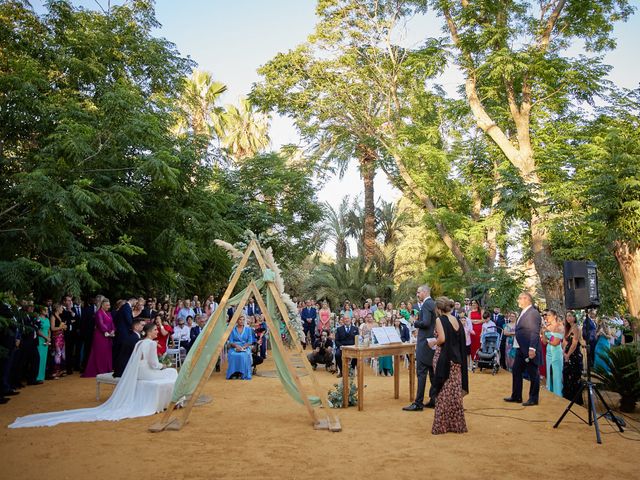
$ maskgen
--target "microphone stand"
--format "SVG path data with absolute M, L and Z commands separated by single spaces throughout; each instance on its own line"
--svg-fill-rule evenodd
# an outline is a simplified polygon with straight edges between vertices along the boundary
M 620 432 L 624 432 L 623 426 L 616 415 L 614 415 L 611 409 L 591 379 L 591 365 L 589 360 L 590 352 L 589 354 L 590 346 L 586 349 L 587 368 L 586 377 L 581 378 L 580 387 L 571 401 L 563 413 L 552 428 L 558 428 L 565 416 L 570 412 L 580 419 L 584 423 L 595 427 L 596 437 L 598 445 L 602 443 L 600 429 L 598 421 L 601 417 L 611 418 L 617 426 Z M 573 406 L 582 396 L 584 390 L 587 390 L 587 399 L 588 421 L 583 418 L 571 409 Z M 588 316 L 588 312 L 585 308 L 585 321 L 584 326 L 587 340 L 590 338 L 590 328 L 591 320 Z M 601 403 L 606 409 L 604 413 L 598 414 L 595 404 L 595 395 L 600 399 Z

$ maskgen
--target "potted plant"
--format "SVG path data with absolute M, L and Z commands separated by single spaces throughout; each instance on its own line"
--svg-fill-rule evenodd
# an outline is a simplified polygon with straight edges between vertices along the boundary
M 604 389 L 618 393 L 620 396 L 620 411 L 629 413 L 634 411 L 636 403 L 640 398 L 640 373 L 638 363 L 638 359 L 640 356 L 640 348 L 633 344 L 621 345 L 611 349 L 608 356 L 603 358 L 607 368 L 597 367 L 594 370 L 594 376 L 601 381 L 601 384 Z

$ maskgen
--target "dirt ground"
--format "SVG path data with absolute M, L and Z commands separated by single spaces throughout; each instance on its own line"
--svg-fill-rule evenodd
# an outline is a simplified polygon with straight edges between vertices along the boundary
M 32 413 L 95 406 L 95 381 L 74 376 L 24 389 L 6 405 L 0 407 L 1 438 L 0 455 L 0 479 L 196 479 L 245 478 L 324 479 L 341 478 L 394 479 L 428 477 L 455 479 L 495 478 L 580 479 L 639 478 L 640 443 L 621 438 L 603 419 L 603 445 L 596 445 L 594 431 L 570 414 L 556 431 L 551 427 L 567 405 L 564 400 L 542 390 L 540 406 L 526 408 L 503 403 L 502 398 L 510 393 L 511 375 L 502 371 L 496 376 L 483 372 L 470 375 L 470 395 L 464 398 L 469 434 L 430 435 L 434 411 L 404 412 L 400 408 L 408 403 L 408 373 L 402 370 L 400 400 L 393 400 L 393 378 L 376 376 L 367 366 L 365 410 L 359 413 L 355 407 L 337 410 L 343 429 L 340 433 L 313 430 L 306 410 L 288 397 L 277 378 L 257 377 L 250 381 L 225 381 L 222 373 L 214 373 L 203 393 L 214 398 L 212 403 L 195 408 L 186 427 L 177 432 L 148 433 L 147 428 L 158 416 L 121 421 L 62 425 L 51 427 L 10 430 L 6 426 L 18 416 Z M 321 385 L 329 389 L 338 379 L 319 368 L 316 374 Z M 274 368 L 269 360 L 260 367 L 266 371 Z M 625 435 L 640 440 L 640 435 L 630 431 Z M 103 399 L 113 387 L 103 386 Z

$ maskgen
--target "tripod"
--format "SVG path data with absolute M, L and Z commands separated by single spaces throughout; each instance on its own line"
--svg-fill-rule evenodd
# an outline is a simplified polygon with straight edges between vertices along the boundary
M 563 413 L 552 428 L 558 428 L 565 416 L 570 412 L 582 421 L 590 426 L 595 425 L 597 443 L 602 444 L 601 435 L 598 420 L 605 416 L 612 419 L 617 426 L 620 432 L 624 432 L 623 427 L 617 416 L 614 415 L 611 409 L 591 379 L 591 369 L 589 355 L 589 348 L 586 349 L 587 368 L 586 377 L 581 380 L 580 387 L 572 400 Z M 587 397 L 588 421 L 583 419 L 582 417 L 572 410 L 573 405 L 581 398 L 584 390 L 587 390 Z M 598 397 L 606 409 L 604 413 L 598 414 L 595 404 L 595 394 Z M 590 321 L 587 310 L 585 310 L 585 331 L 587 339 L 590 338 Z

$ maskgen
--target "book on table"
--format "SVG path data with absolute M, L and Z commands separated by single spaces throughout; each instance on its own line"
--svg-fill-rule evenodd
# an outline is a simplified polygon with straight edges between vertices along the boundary
M 401 339 L 398 334 L 394 327 L 372 327 L 372 333 L 376 340 L 378 344 L 383 345 L 398 343 L 402 343 Z

